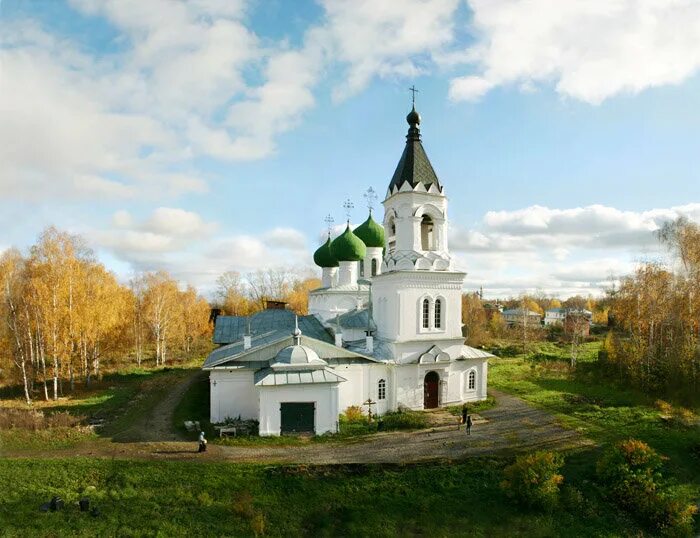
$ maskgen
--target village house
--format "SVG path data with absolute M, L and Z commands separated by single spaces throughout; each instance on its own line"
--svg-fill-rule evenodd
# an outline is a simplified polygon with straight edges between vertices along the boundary
M 514 309 L 507 309 L 502 311 L 502 315 L 505 321 L 509 326 L 526 324 L 528 326 L 540 326 L 542 321 L 542 316 L 537 312 L 520 308 L 516 308 Z

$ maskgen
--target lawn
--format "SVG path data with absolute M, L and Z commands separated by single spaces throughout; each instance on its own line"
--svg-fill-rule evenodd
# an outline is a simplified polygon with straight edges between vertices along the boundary
M 585 344 L 576 369 L 572 374 L 567 365 L 568 348 L 549 344 L 535 345 L 529 354 L 493 360 L 489 371 L 489 387 L 515 394 L 532 403 L 555 413 L 566 426 L 576 429 L 603 447 L 619 439 L 634 438 L 643 440 L 667 458 L 665 464 L 665 473 L 676 492 L 686 497 L 700 499 L 700 426 L 686 426 L 664 420 L 653 396 L 638 391 L 621 388 L 597 375 L 595 360 L 599 346 L 597 342 Z M 591 472 L 599 450 L 574 455 L 570 459 L 571 465 L 587 466 Z
M 90 420 L 104 420 L 104 426 L 93 431 L 88 428 L 52 428 L 48 430 L 29 431 L 18 428 L 0 431 L 0 448 L 11 450 L 42 450 L 68 448 L 87 442 L 93 442 L 101 438 L 108 438 L 120 441 L 128 441 L 132 429 L 173 386 L 192 373 L 193 364 L 189 362 L 170 367 L 156 369 L 132 368 L 122 372 L 105 375 L 100 381 L 94 381 L 90 389 L 80 386 L 74 392 L 55 401 L 36 400 L 29 409 L 24 402 L 16 398 L 0 400 L 0 412 L 6 407 L 17 409 L 37 410 L 47 414 L 65 412 L 80 418 L 84 424 Z
M 554 515 L 519 510 L 498 489 L 504 460 L 475 459 L 468 462 L 394 466 L 335 466 L 329 467 L 237 465 L 211 463 L 110 461 L 74 458 L 69 460 L 0 461 L 0 487 L 5 495 L 0 507 L 0 521 L 3 536 L 186 536 L 252 536 L 261 531 L 270 536 L 638 536 L 636 526 L 595 496 L 582 503 L 565 503 Z M 55 513 L 40 513 L 38 507 L 56 494 L 66 500 L 66 509 Z M 102 514 L 95 518 L 79 512 L 75 504 L 80 497 L 87 495 Z

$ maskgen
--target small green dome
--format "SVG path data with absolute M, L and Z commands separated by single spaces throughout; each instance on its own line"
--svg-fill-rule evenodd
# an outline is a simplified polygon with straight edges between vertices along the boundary
M 316 250 L 313 256 L 314 261 L 316 265 L 323 268 L 338 267 L 338 263 L 337 259 L 333 255 L 331 249 L 331 240 L 329 236 L 327 241 Z
M 370 212 L 368 219 L 354 230 L 354 234 L 362 240 L 367 247 L 374 247 L 383 248 L 385 245 L 385 239 L 384 228 L 373 219 Z
M 339 261 L 359 261 L 365 258 L 366 252 L 366 247 L 362 240 L 355 235 L 348 224 L 345 231 L 331 243 L 331 251 L 335 259 Z

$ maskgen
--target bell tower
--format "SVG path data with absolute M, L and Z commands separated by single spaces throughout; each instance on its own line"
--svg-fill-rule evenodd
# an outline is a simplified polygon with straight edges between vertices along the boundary
M 403 152 L 389 185 L 383 203 L 385 211 L 384 224 L 386 247 L 381 273 L 372 279 L 372 311 L 378 328 L 377 337 L 389 343 L 398 362 L 415 361 L 430 348 L 444 361 L 461 356 L 463 341 L 461 311 L 461 296 L 465 273 L 454 270 L 448 247 L 447 199 L 444 190 L 423 148 L 420 130 L 421 118 L 414 105 L 406 118 L 409 127 Z
M 409 125 L 405 148 L 390 183 L 383 203 L 385 210 L 384 224 L 386 239 L 386 254 L 383 267 L 384 271 L 403 270 L 451 270 L 451 262 L 447 241 L 447 198 L 423 147 L 419 128 L 421 119 L 414 106 L 406 118 Z

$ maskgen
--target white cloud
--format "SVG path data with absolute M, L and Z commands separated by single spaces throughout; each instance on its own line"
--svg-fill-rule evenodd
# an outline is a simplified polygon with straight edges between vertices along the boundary
M 493 211 L 486 213 L 477 229 L 451 229 L 450 247 L 456 254 L 460 266 L 468 271 L 467 287 L 474 288 L 483 286 L 489 296 L 517 295 L 523 291 L 533 292 L 539 290 L 561 296 L 577 293 L 599 293 L 609 285 L 611 280 L 631 272 L 639 261 L 646 259 L 665 259 L 655 232 L 666 222 L 684 216 L 700 223 L 700 204 L 693 204 L 635 212 L 599 205 L 578 208 L 560 209 L 537 206 L 511 211 Z
M 338 99 L 346 98 L 364 89 L 374 77 L 415 77 L 431 69 L 438 56 L 442 55 L 454 37 L 455 14 L 458 6 L 458 0 L 404 0 L 400 2 L 393 0 L 321 0 L 326 12 L 326 20 L 323 27 L 334 59 L 346 66 L 346 80 L 334 88 L 334 96 Z
M 476 100 L 494 86 L 513 84 L 530 88 L 533 84 L 553 82 L 559 94 L 593 104 L 597 104 L 615 95 L 626 93 L 637 93 L 651 87 L 679 84 L 700 69 L 700 3 L 686 0 L 558 0 L 467 0 L 473 14 L 471 29 L 477 42 L 469 48 L 462 60 L 474 65 L 477 73 L 455 78 L 451 81 L 450 96 L 453 100 Z

